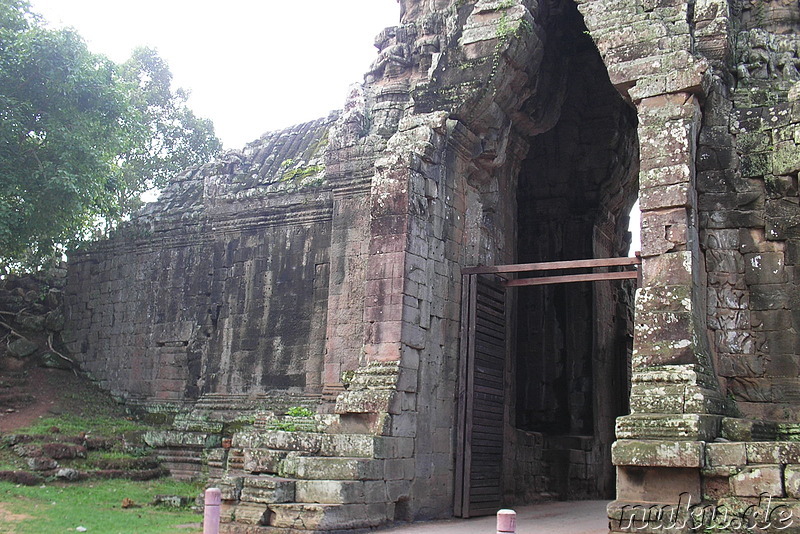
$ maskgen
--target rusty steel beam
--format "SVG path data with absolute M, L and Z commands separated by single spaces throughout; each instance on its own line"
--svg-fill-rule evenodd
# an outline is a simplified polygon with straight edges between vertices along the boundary
M 638 271 L 624 271 L 622 272 L 597 273 L 569 275 L 549 276 L 511 280 L 505 283 L 505 287 L 515 287 L 545 285 L 562 283 L 583 282 L 589 282 L 609 280 L 638 279 Z
M 522 264 L 516 264 L 492 266 L 479 266 L 462 269 L 462 274 L 466 275 L 473 274 L 487 274 L 510 273 L 537 271 L 590 268 L 625 266 L 633 266 L 641 264 L 641 257 L 620 257 L 618 258 L 608 258 L 581 260 L 577 260 L 546 262 Z

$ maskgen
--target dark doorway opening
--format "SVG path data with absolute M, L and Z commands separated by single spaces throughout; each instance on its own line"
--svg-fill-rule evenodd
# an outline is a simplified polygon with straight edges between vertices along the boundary
M 610 460 L 615 418 L 628 412 L 629 365 L 632 335 L 633 284 L 617 281 L 517 288 L 515 296 L 515 315 L 510 367 L 514 392 L 511 412 L 515 435 L 514 482 L 517 500 L 614 498 L 614 470 Z M 549 8 L 552 22 L 542 64 L 542 76 L 562 78 L 564 91 L 558 118 L 547 131 L 527 137 L 530 147 L 517 179 L 517 262 L 524 263 L 626 256 L 629 248 L 628 216 L 638 194 L 638 151 L 636 111 L 611 84 L 608 73 L 574 2 L 551 2 Z

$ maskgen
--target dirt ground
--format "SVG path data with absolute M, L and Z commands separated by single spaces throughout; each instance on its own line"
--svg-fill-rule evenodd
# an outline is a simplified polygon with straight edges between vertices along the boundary
M 4 390 L 13 392 L 14 398 L 7 401 L 0 409 L 0 433 L 7 433 L 28 425 L 44 416 L 65 413 L 80 413 L 83 409 L 80 392 L 93 387 L 88 381 L 77 376 L 71 371 L 38 367 L 31 367 L 24 371 L 10 372 L 0 371 L 0 394 Z
M 0 526 L 6 525 L 6 527 L 13 523 L 20 522 L 31 518 L 32 517 L 24 514 L 16 514 L 9 511 L 5 509 L 4 504 L 0 501 Z M 1 529 L 0 532 L 4 532 Z

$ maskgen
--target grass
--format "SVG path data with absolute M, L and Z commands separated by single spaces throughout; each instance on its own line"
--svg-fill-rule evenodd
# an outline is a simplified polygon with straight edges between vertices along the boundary
M 71 414 L 61 414 L 63 415 L 51 416 L 42 418 L 30 426 L 14 433 L 39 434 L 50 434 L 53 427 L 58 428 L 60 435 L 75 435 L 84 432 L 88 435 L 101 436 L 117 436 L 123 433 L 150 430 L 148 426 L 121 416 L 103 415 L 89 417 Z
M 186 524 L 197 524 L 202 522 L 202 516 L 187 509 L 173 509 L 149 505 L 157 494 L 192 496 L 199 494 L 203 490 L 200 485 L 169 480 L 162 480 L 146 482 L 134 482 L 122 480 L 66 484 L 48 484 L 36 487 L 24 487 L 0 481 L 0 517 L 10 513 L 16 520 L 0 522 L 0 533 L 31 534 L 66 532 L 75 532 L 77 527 L 84 527 L 88 533 L 125 534 L 197 533 L 202 531 L 202 527 L 186 528 Z M 131 499 L 138 507 L 122 508 L 122 499 Z
M 198 483 L 181 482 L 166 478 L 143 482 L 121 479 L 74 482 L 48 481 L 39 486 L 28 487 L 0 481 L 0 533 L 31 534 L 76 532 L 77 527 L 84 527 L 89 534 L 156 534 L 183 533 L 192 534 L 202 532 L 202 516 L 187 508 L 176 509 L 150 505 L 156 495 L 176 495 L 193 498 L 202 493 L 204 487 Z M 53 382 L 41 386 L 61 389 L 62 393 L 51 415 L 40 418 L 31 425 L 7 434 L 41 435 L 39 442 L 58 441 L 59 437 L 83 435 L 94 438 L 114 438 L 112 450 L 91 451 L 87 459 L 59 460 L 60 466 L 91 469 L 93 461 L 134 459 L 150 452 L 140 439 L 143 432 L 154 427 L 135 420 L 108 395 L 92 384 L 69 373 L 47 378 Z M 26 469 L 26 462 L 0 440 L 0 470 Z M 137 506 L 122 508 L 124 498 L 131 501 Z

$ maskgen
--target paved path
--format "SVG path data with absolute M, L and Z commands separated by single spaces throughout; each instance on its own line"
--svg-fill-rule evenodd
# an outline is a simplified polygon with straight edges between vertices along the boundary
M 543 503 L 517 508 L 517 534 L 608 534 L 608 520 L 606 514 L 607 501 L 578 501 L 564 502 L 560 501 Z M 377 531 L 377 534 L 496 534 L 496 520 L 494 516 L 469 519 L 455 519 L 411 524 Z

